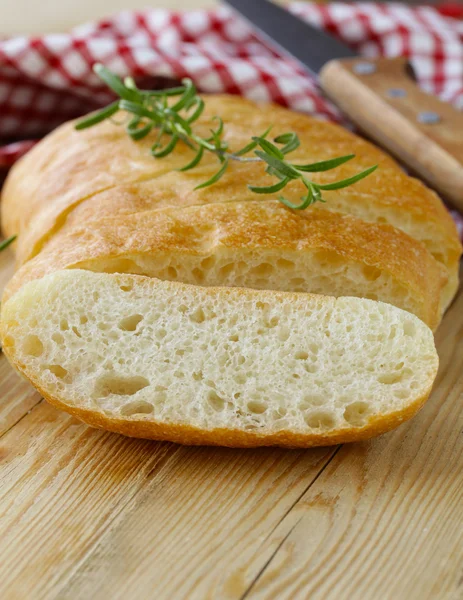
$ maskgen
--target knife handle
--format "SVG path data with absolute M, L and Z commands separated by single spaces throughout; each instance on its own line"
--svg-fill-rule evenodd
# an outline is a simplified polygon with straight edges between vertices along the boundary
M 415 82 L 409 63 L 404 58 L 384 59 L 355 59 L 330 60 L 323 68 L 320 74 L 320 83 L 325 92 L 359 128 L 389 151 L 424 179 L 442 195 L 463 210 L 463 113 L 437 98 L 422 91 Z

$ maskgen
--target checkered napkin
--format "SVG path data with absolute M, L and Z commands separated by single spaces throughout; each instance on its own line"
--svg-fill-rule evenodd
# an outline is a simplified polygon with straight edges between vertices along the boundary
M 95 109 L 114 99 L 91 70 L 92 64 L 99 61 L 121 76 L 132 75 L 141 87 L 165 85 L 167 81 L 190 77 L 201 91 L 239 94 L 255 100 L 276 102 L 293 109 L 342 122 L 342 117 L 334 105 L 321 96 L 314 81 L 294 62 L 280 56 L 254 36 L 252 28 L 227 8 L 180 13 L 167 10 L 150 10 L 120 13 L 114 17 L 80 26 L 65 34 L 51 34 L 38 37 L 13 37 L 0 40 L 0 168 L 6 169 L 37 140 L 62 122 Z M 400 4 L 315 4 L 303 2 L 290 5 L 289 10 L 316 27 L 325 29 L 364 56 L 410 56 L 421 88 L 463 108 L 463 22 L 442 14 L 432 7 L 407 7 Z M 454 215 L 463 236 L 463 217 Z

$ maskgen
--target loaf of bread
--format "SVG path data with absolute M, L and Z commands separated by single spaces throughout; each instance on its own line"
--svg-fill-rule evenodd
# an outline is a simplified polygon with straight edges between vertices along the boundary
M 74 123 L 65 124 L 41 142 L 13 168 L 4 186 L 1 208 L 2 227 L 5 235 L 19 234 L 16 251 L 18 270 L 3 295 L 0 328 L 5 354 L 47 398 L 89 422 L 130 434 L 196 443 L 311 445 L 365 437 L 385 430 L 414 413 L 429 392 L 437 362 L 428 328 L 435 329 L 456 291 L 461 247 L 454 223 L 439 198 L 422 183 L 406 175 L 392 159 L 372 145 L 340 127 L 270 105 L 259 106 L 237 97 L 209 96 L 197 130 L 208 132 L 215 114 L 225 120 L 225 137 L 232 151 L 274 123 L 272 135 L 294 130 L 302 142 L 290 159 L 307 163 L 354 152 L 357 158 L 332 170 L 312 175 L 321 184 L 348 177 L 375 163 L 380 166 L 372 175 L 345 189 L 324 192 L 325 201 L 300 212 L 288 209 L 273 195 L 254 195 L 246 183 L 264 186 L 273 181 L 259 163 L 232 163 L 222 180 L 206 189 L 193 189 L 217 170 L 217 158 L 206 155 L 199 166 L 188 172 L 177 171 L 195 156 L 181 141 L 169 156 L 154 160 L 149 151 L 155 132 L 135 143 L 118 124 L 106 121 L 84 131 L 74 131 Z M 295 372 L 291 353 L 278 363 L 283 348 L 309 356 L 312 332 L 325 359 L 316 376 L 304 358 Z M 261 304 L 276 318 L 280 309 L 291 331 L 289 346 L 278 347 L 279 334 L 263 326 Z M 208 409 L 208 386 L 191 373 L 210 371 L 222 410 Z M 298 412 L 302 391 L 323 397 L 320 406 Z M 176 377 L 169 364 L 174 354 L 183 370 L 183 383 L 162 384 L 163 377 Z M 152 353 L 148 341 L 160 328 L 172 341 Z M 140 296 L 141 307 L 130 310 L 133 294 L 120 294 L 121 275 Z M 190 327 L 186 315 L 203 314 L 206 306 L 218 316 Z M 347 343 L 364 350 L 360 362 L 349 351 L 340 362 L 335 356 Z M 285 187 L 285 196 L 296 204 L 302 192 L 297 181 Z M 256 356 L 249 365 L 236 364 L 229 338 L 239 336 L 233 348 L 244 357 Z M 363 418 L 346 419 L 342 412 L 355 403 L 362 405 Z M 336 342 L 330 328 L 337 319 L 349 335 Z M 280 393 L 287 396 L 282 405 L 291 417 L 275 417 Z M 331 415 L 317 429 L 308 424 L 316 413 Z M 183 316 L 169 307 L 168 295 L 174 308 L 179 297 L 188 310 Z M 26 350 L 37 337 L 43 352 L 38 357 Z M 231 371 L 247 380 L 243 388 L 230 383 Z M 109 384 L 100 398 L 101 381 L 122 381 L 120 389 Z M 214 344 L 224 348 L 225 363 L 221 366 Z M 367 365 L 373 374 L 365 378 L 359 363 Z M 67 334 L 60 329 L 60 321 L 72 323 Z M 127 332 L 116 325 L 127 319 L 131 325 Z M 262 416 L 247 407 L 263 404 Z M 188 420 L 177 419 L 179 402 Z M 185 344 L 189 335 L 194 357 L 190 357 Z M 164 398 L 162 412 L 157 402 L 157 391 Z M 378 319 L 376 334 L 367 330 Z M 349 380 L 339 370 L 344 362 Z M 75 282 L 89 295 L 84 299 Z M 251 433 L 248 420 L 258 423 Z M 391 364 L 398 365 L 396 381 Z M 360 328 L 357 314 L 366 320 Z M 265 369 L 259 355 L 270 363 Z M 144 409 L 130 413 L 139 403 Z M 150 382 L 136 390 L 139 381 Z M 403 386 L 403 372 L 410 387 Z
M 439 364 L 431 330 L 415 316 L 387 304 L 356 298 L 335 298 L 315 295 L 187 285 L 138 276 L 94 273 L 82 270 L 62 270 L 25 284 L 2 308 L 1 337 L 8 357 L 49 401 L 93 425 L 129 435 L 192 444 L 218 444 L 230 446 L 252 446 L 272 444 L 307 447 L 362 439 L 387 431 L 413 415 L 427 398 Z

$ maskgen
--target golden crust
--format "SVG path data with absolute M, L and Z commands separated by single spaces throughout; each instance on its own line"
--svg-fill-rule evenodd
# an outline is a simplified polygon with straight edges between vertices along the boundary
M 387 223 L 422 243 L 435 259 L 446 268 L 448 280 L 444 291 L 443 308 L 447 307 L 457 290 L 459 263 L 461 248 L 453 220 L 437 196 L 416 179 L 412 179 L 400 172 L 398 181 L 393 177 L 385 182 L 371 175 L 371 186 L 366 192 L 360 184 L 340 190 L 325 192 L 326 203 L 318 203 L 311 207 L 309 212 L 325 210 L 351 215 L 372 223 Z M 147 211 L 241 201 L 269 201 L 268 197 L 245 192 L 246 186 L 242 179 L 244 173 L 259 177 L 262 185 L 271 184 L 260 174 L 250 173 L 250 166 L 234 164 L 228 175 L 212 187 L 199 190 L 193 188 L 212 174 L 211 168 L 199 169 L 191 173 L 170 172 L 152 180 L 123 185 L 96 195 L 75 207 L 59 230 L 80 224 L 88 226 L 92 223 L 108 217 L 124 216 Z M 285 187 L 285 195 L 291 202 L 298 203 L 301 192 L 300 185 L 296 183 Z M 356 172 L 355 167 L 348 171 L 346 166 L 338 177 L 348 177 Z M 397 190 L 402 190 L 401 179 L 407 180 L 409 184 L 405 192 L 399 194 Z M 55 229 L 50 237 L 57 234 Z M 329 179 L 325 173 L 325 182 Z
M 44 393 L 36 383 L 30 379 L 31 383 L 48 402 L 57 408 L 67 412 L 90 426 L 131 437 L 173 442 L 185 445 L 202 445 L 247 448 L 267 446 L 275 446 L 291 448 L 305 448 L 332 445 L 366 440 L 392 430 L 411 418 L 420 410 L 430 394 L 418 398 L 403 410 L 383 417 L 370 418 L 367 424 L 361 427 L 352 427 L 332 432 L 328 435 L 296 433 L 290 430 L 284 430 L 277 433 L 269 434 L 225 428 L 219 428 L 207 430 L 181 424 L 157 423 L 146 419 L 124 418 L 110 418 L 102 412 L 80 408 L 66 404 L 57 398 Z
M 107 189 L 109 199 L 113 189 L 122 185 L 148 181 L 166 178 L 163 205 L 173 201 L 189 204 L 219 202 L 225 199 L 246 200 L 251 196 L 245 183 L 265 184 L 268 180 L 260 164 L 233 164 L 223 181 L 209 190 L 191 193 L 194 184 L 208 177 L 217 167 L 214 157 L 206 156 L 202 167 L 186 174 L 170 173 L 191 158 L 191 150 L 179 143 L 175 152 L 161 160 L 154 160 L 149 153 L 155 134 L 135 143 L 125 133 L 124 128 L 107 122 L 77 133 L 72 122 L 62 126 L 40 143 L 13 168 L 4 187 L 2 207 L 2 226 L 6 234 L 21 233 L 17 252 L 19 265 L 36 254 L 44 243 L 62 224 L 75 207 L 85 201 L 90 212 L 95 208 L 95 218 L 99 215 L 97 205 L 92 208 L 94 196 Z M 312 161 L 354 152 L 357 158 L 333 171 L 319 174 L 314 178 L 325 182 L 348 176 L 372 164 L 381 164 L 377 172 L 353 187 L 336 193 L 356 202 L 356 195 L 367 194 L 386 203 L 391 203 L 404 211 L 419 215 L 433 222 L 454 255 L 461 252 L 455 226 L 437 197 L 420 183 L 406 176 L 391 158 L 372 145 L 338 126 L 295 113 L 274 105 L 257 106 L 243 98 L 219 95 L 207 97 L 206 110 L 198 126 L 206 131 L 214 114 L 220 114 L 226 123 L 227 140 L 233 149 L 249 141 L 250 132 L 264 131 L 273 121 L 275 134 L 290 130 L 296 131 L 301 139 L 301 147 L 291 155 L 295 161 Z M 300 193 L 299 185 L 295 184 L 287 189 L 290 198 L 297 199 Z M 152 203 L 159 201 L 159 194 L 155 194 Z M 328 200 L 335 193 L 327 193 Z
M 4 299 L 10 296 L 26 282 L 57 270 L 76 267 L 99 271 L 101 262 L 111 258 L 129 258 L 140 255 L 154 255 L 159 253 L 208 256 L 219 251 L 221 247 L 245 253 L 267 249 L 277 253 L 288 250 L 299 254 L 316 249 L 330 251 L 348 260 L 379 269 L 387 273 L 421 302 L 419 317 L 432 328 L 437 326 L 440 316 L 440 293 L 446 281 L 444 272 L 422 245 L 390 226 L 366 223 L 356 218 L 327 211 L 306 211 L 299 213 L 289 210 L 277 201 L 250 201 L 242 203 L 231 202 L 186 208 L 182 210 L 148 211 L 123 217 L 101 219 L 94 227 L 81 226 L 68 227 L 54 237 L 43 251 L 20 269 L 7 288 Z

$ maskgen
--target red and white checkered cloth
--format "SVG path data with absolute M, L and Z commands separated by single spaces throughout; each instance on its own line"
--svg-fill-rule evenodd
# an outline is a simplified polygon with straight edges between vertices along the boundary
M 39 138 L 64 121 L 105 105 L 113 99 L 92 71 L 93 62 L 100 62 L 121 76 L 133 75 L 141 87 L 158 85 L 160 77 L 179 79 L 186 76 L 191 77 L 201 91 L 239 94 L 255 100 L 270 100 L 300 111 L 339 121 L 341 116 L 335 107 L 320 94 L 315 82 L 295 62 L 280 56 L 253 35 L 253 29 L 226 7 L 215 9 L 180 13 L 167 10 L 148 10 L 136 12 L 122 12 L 112 18 L 80 26 L 65 34 L 52 34 L 39 37 L 13 37 L 0 40 L 0 167 L 7 168 Z M 432 7 L 409 7 L 399 4 L 384 5 L 367 3 L 319 5 L 305 2 L 292 4 L 289 9 L 308 22 L 333 34 L 364 56 L 406 56 L 411 59 L 421 87 L 463 108 L 463 22 L 443 15 Z M 463 218 L 454 214 L 463 236 Z

